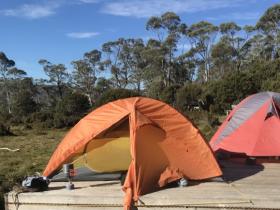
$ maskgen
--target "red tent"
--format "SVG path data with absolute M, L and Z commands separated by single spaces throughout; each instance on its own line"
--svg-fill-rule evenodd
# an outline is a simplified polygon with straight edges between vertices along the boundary
M 250 96 L 246 98 L 235 107 L 231 112 L 210 141 L 211 146 L 214 151 L 223 150 L 239 153 L 244 153 L 249 156 L 280 156 L 280 122 L 279 118 L 280 110 L 280 94 L 272 92 L 262 92 Z

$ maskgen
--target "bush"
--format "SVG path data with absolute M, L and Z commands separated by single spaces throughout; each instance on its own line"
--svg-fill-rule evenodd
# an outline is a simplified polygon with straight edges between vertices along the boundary
M 86 114 L 90 107 L 89 100 L 88 102 L 88 97 L 85 96 L 76 92 L 72 92 L 74 93 L 68 93 L 62 100 L 58 102 L 55 108 L 55 112 L 53 122 L 55 128 L 60 128 L 73 126 L 76 123 Z
M 211 103 L 209 104 L 211 112 L 217 113 L 224 114 L 226 110 L 230 109 L 232 104 L 237 104 L 246 97 L 252 94 L 259 92 L 261 88 L 256 75 L 248 72 L 234 72 L 227 75 L 223 80 L 213 81 L 208 84 L 204 95 L 212 99 Z
M 159 91 L 160 96 L 159 94 L 160 100 L 161 100 L 173 106 L 175 106 L 176 102 L 176 96 L 177 90 L 181 87 L 178 85 L 173 85 L 165 88 L 161 91 Z
M 71 92 L 73 93 L 68 93 L 62 100 L 57 103 L 56 108 L 56 113 L 62 113 L 72 115 L 80 115 L 86 113 L 90 107 L 88 97 L 77 92 Z
M 20 91 L 14 96 L 14 100 L 12 106 L 12 110 L 13 120 L 14 124 L 18 124 L 25 121 L 27 116 L 28 116 L 36 111 L 38 106 L 37 105 L 35 101 L 34 101 L 32 97 L 32 93 L 31 93 L 27 91 Z
M 193 122 L 197 125 L 202 121 L 206 121 L 204 122 L 208 121 L 208 113 L 205 111 L 185 111 L 184 114 L 186 116 Z
M 161 98 L 160 96 L 162 91 L 165 87 L 165 86 L 162 81 L 157 81 L 157 79 L 155 79 L 152 83 L 148 83 L 146 87 L 145 92 L 147 96 L 155 99 L 159 99 Z
M 95 108 L 112 101 L 114 101 L 118 99 L 120 99 L 132 97 L 140 96 L 140 94 L 133 90 L 125 89 L 110 89 L 102 94 L 101 97 L 99 97 L 95 104 Z
M 7 123 L 11 118 L 12 117 L 11 114 L 7 113 L 9 112 L 4 109 L 3 110 L 1 106 L 0 108 L 0 123 L 3 122 L 5 122 L 6 126 L 7 124 Z
M 217 117 L 213 114 L 212 113 L 208 113 L 208 124 L 212 127 L 214 128 L 220 125 L 222 123 L 219 122 L 219 118 Z
M 202 133 L 206 140 L 210 141 L 211 137 L 212 138 L 216 131 L 217 130 L 208 124 L 206 123 L 201 123 L 199 126 L 199 128 L 201 132 Z
M 50 128 L 54 127 L 54 122 L 53 124 L 54 116 L 54 111 L 48 110 L 42 110 L 31 114 L 26 120 L 25 122 L 26 124 L 30 123 L 34 129 L 43 129 Z
M 28 120 L 28 122 L 32 123 L 33 122 L 45 122 L 50 119 L 53 119 L 53 113 L 51 111 L 47 111 L 41 110 L 43 111 L 32 113 L 34 114 L 31 114 Z
M 206 111 L 188 111 L 184 113 L 200 130 L 204 137 L 209 141 L 216 131 L 219 125 L 221 124 L 219 120 L 218 115 L 213 114 Z
M 177 91 L 176 101 L 178 109 L 182 111 L 183 112 L 192 110 L 194 106 L 199 106 L 202 98 L 202 94 L 203 90 L 202 91 L 201 85 L 193 83 L 194 84 L 188 84 L 181 88 Z
M 75 115 L 71 116 L 71 114 L 59 113 L 57 113 L 59 112 L 55 113 L 54 117 L 53 124 L 54 127 L 59 129 L 62 128 L 66 127 L 70 127 L 76 124 L 83 116 L 82 114 L 78 115 Z
M 0 136 L 5 136 L 12 135 L 12 133 L 9 128 L 4 125 L 1 123 L 0 124 Z
M 36 130 L 40 130 L 44 129 L 53 128 L 54 126 L 54 120 L 52 119 L 50 119 L 44 122 L 38 122 L 32 123 L 32 128 Z

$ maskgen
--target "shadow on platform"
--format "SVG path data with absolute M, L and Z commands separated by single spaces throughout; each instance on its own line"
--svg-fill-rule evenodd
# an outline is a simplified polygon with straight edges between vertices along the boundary
M 231 182 L 246 178 L 254 175 L 264 170 L 264 166 L 260 163 L 257 162 L 257 163 L 249 165 L 250 164 L 246 164 L 246 159 L 240 158 L 236 159 L 220 160 L 219 162 L 221 169 L 223 172 L 223 180 L 227 182 Z

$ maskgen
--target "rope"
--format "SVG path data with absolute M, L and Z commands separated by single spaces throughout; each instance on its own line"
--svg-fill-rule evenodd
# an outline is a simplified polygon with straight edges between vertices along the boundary
M 18 210 L 20 204 L 19 201 L 18 195 L 23 192 L 24 192 L 19 186 L 15 185 L 13 188 L 12 198 L 15 206 L 16 210 Z
M 196 208 L 216 209 L 236 209 L 241 210 L 239 209 L 250 210 L 279 210 L 279 208 L 275 208 L 271 207 L 272 208 L 266 207 L 268 208 L 258 207 L 249 207 L 237 206 L 215 205 L 215 203 L 209 203 L 208 205 L 196 204 L 173 205 L 135 205 L 136 207 L 155 208 L 173 208 L 171 209 L 178 208 L 191 208 L 189 207 Z M 29 203 L 25 202 L 19 203 L 17 199 L 17 204 L 20 205 L 40 206 L 60 206 L 87 207 L 123 207 L 123 205 L 121 204 L 79 204 L 59 203 Z M 238 204 L 238 202 L 234 202 L 236 203 L 234 204 Z M 241 205 L 242 203 L 243 202 L 239 202 Z M 7 204 L 11 204 L 10 202 Z
M 21 149 L 12 149 L 5 147 L 4 148 L 0 148 L 0 150 L 6 150 L 12 152 L 16 152 L 20 150 Z

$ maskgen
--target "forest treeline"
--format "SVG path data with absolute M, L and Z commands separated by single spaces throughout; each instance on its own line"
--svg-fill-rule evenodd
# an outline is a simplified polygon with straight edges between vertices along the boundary
M 178 15 L 172 12 L 167 12 L 159 16 L 149 18 L 146 24 L 146 30 L 150 31 L 153 36 L 147 40 L 136 38 L 122 38 L 104 43 L 101 49 L 94 49 L 81 55 L 81 59 L 70 62 L 72 69 L 67 69 L 64 64 L 56 64 L 44 59 L 38 61 L 45 73 L 47 79 L 34 79 L 27 75 L 25 71 L 16 67 L 16 61 L 11 60 L 4 52 L 0 52 L 0 133 L 9 134 L 9 126 L 23 124 L 28 127 L 49 128 L 58 128 L 70 126 L 92 109 L 114 99 L 141 95 L 163 100 L 183 112 L 191 111 L 198 108 L 209 113 L 223 114 L 235 104 L 248 95 L 261 91 L 273 91 L 280 92 L 280 4 L 276 4 L 264 12 L 255 25 L 240 26 L 234 22 L 226 22 L 217 26 L 207 21 L 202 21 L 189 25 L 184 24 Z

